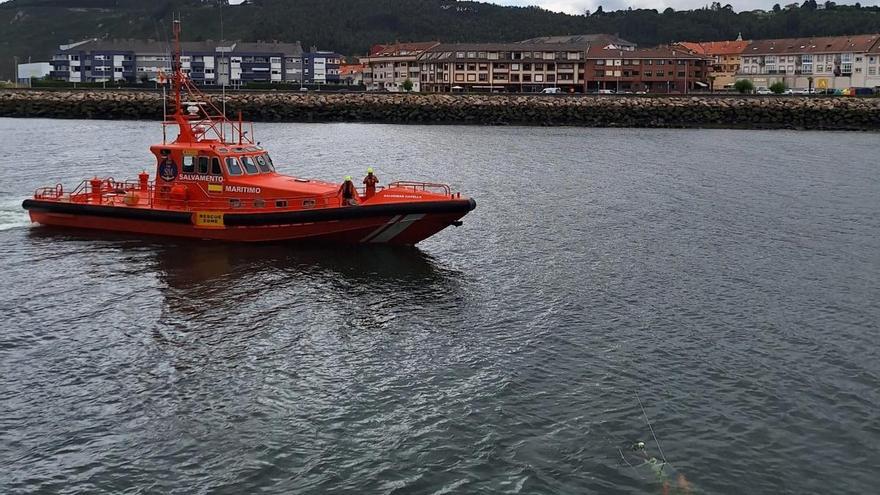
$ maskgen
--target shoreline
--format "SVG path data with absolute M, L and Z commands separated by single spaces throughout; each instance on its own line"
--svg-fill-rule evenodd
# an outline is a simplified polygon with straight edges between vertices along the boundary
M 227 113 L 234 116 L 241 111 L 245 120 L 256 122 L 331 122 L 417 124 L 672 128 L 829 130 L 880 131 L 880 98 L 711 95 L 563 95 L 559 96 L 499 94 L 300 93 L 263 91 L 227 94 Z M 8 90 L 0 90 L 0 117 L 120 120 L 162 120 L 162 94 L 154 90 Z M 219 100 L 219 95 L 212 93 L 210 97 Z

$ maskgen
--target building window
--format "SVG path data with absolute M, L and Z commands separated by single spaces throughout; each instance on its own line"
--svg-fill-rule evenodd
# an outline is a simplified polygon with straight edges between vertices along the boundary
M 519 82 L 520 78 L 520 75 L 518 74 L 511 74 L 510 77 L 510 81 L 513 82 Z
M 467 81 L 470 82 L 475 82 L 476 80 L 476 76 L 473 74 L 468 74 L 467 77 Z
M 523 66 L 523 70 L 526 71 L 531 71 L 532 69 L 532 64 L 528 63 L 524 63 Z
M 467 66 L 467 70 L 470 71 L 475 71 L 476 69 L 476 64 L 468 64 Z
M 522 77 L 522 81 L 525 82 L 531 82 L 531 75 L 529 74 L 523 74 Z

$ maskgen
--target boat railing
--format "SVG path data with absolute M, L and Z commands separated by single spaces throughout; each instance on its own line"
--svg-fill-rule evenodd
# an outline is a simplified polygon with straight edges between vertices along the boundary
M 397 181 L 389 184 L 388 188 L 399 188 L 410 189 L 414 191 L 421 191 L 439 193 L 448 196 L 452 195 L 451 190 L 449 185 L 440 183 L 435 183 L 412 181 Z
M 126 180 L 117 182 L 111 177 L 82 180 L 70 193 L 65 193 L 61 184 L 37 189 L 34 194 L 35 199 L 106 205 L 123 205 L 175 210 L 192 211 L 219 210 L 241 212 L 263 212 L 292 211 L 338 207 L 340 204 L 338 191 L 312 196 L 280 197 L 267 198 L 259 197 L 233 197 L 198 199 L 189 198 L 185 186 L 182 191 L 174 185 L 166 184 L 157 185 L 155 181 Z M 445 184 L 409 181 L 397 181 L 385 187 L 379 185 L 376 192 L 392 188 L 401 188 L 413 190 L 434 192 L 452 196 L 449 186 Z M 367 191 L 363 186 L 358 189 L 362 199 Z
M 34 196 L 35 199 L 48 200 L 58 200 L 62 198 L 64 194 L 63 188 L 62 184 L 58 183 L 53 187 L 45 187 L 39 188 L 35 191 Z

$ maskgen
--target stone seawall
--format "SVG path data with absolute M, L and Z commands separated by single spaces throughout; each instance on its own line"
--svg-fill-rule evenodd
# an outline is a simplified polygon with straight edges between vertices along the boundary
M 319 93 L 249 92 L 228 94 L 227 111 L 231 117 L 241 110 L 246 120 L 266 122 L 364 122 L 440 124 L 523 125 L 558 125 L 608 127 L 656 127 L 773 128 L 847 130 L 880 130 L 880 98 L 809 97 L 662 96 L 557 96 L 348 93 Z M 56 91 L 0 90 L 0 117 L 26 117 L 160 120 L 162 113 L 161 93 L 147 91 Z

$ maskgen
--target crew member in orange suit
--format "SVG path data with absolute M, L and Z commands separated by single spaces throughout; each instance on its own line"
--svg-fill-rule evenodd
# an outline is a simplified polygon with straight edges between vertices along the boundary
M 366 199 L 369 199 L 375 195 L 376 191 L 376 186 L 379 181 L 377 177 L 373 173 L 374 171 L 372 167 L 368 167 L 367 171 L 367 175 L 362 182 L 365 184 L 365 195 Z
M 352 176 L 346 176 L 343 184 L 342 184 L 340 192 L 342 196 L 343 205 L 348 206 L 353 206 L 358 204 L 357 198 L 358 194 L 356 189 L 352 181 Z

